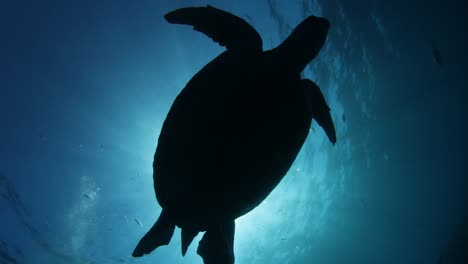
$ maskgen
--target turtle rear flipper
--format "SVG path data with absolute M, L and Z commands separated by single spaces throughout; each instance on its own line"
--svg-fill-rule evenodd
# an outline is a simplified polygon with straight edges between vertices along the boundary
M 168 245 L 174 233 L 175 225 L 171 220 L 167 212 L 163 209 L 158 219 L 151 229 L 150 229 L 140 241 L 132 254 L 133 257 L 140 257 L 146 254 L 149 254 L 159 246 Z
M 199 243 L 199 246 L 197 250 L 198 255 L 199 255 L 203 258 L 204 264 L 234 264 L 234 254 L 233 249 L 234 239 L 235 225 L 234 221 L 230 221 L 214 226 L 206 231 Z

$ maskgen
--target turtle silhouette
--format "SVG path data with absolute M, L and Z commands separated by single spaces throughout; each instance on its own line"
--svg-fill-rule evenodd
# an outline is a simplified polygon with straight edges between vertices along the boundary
M 317 55 L 324 44 L 330 26 L 327 19 L 313 16 L 309 16 L 295 28 L 282 44 L 271 50 L 263 51 L 261 38 L 254 28 L 241 18 L 212 6 L 180 8 L 166 14 L 165 19 L 170 23 L 191 25 L 196 30 L 205 34 L 227 49 L 194 75 L 174 101 L 163 124 L 154 158 L 153 169 L 154 187 L 157 200 L 162 208 L 161 214 L 154 225 L 139 242 L 132 255 L 138 257 L 148 254 L 158 247 L 169 243 L 176 226 L 181 228 L 182 256 L 187 252 L 188 247 L 199 232 L 205 232 L 196 251 L 202 257 L 205 264 L 234 264 L 234 244 L 235 219 L 249 212 L 262 202 L 278 184 L 290 168 L 308 135 L 313 118 L 321 126 L 332 143 L 336 143 L 336 134 L 329 108 L 319 87 L 309 79 L 301 79 L 301 73 L 308 63 Z

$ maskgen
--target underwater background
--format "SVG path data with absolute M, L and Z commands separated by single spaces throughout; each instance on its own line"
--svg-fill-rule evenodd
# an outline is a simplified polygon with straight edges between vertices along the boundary
M 153 190 L 152 161 L 162 123 L 174 99 L 192 76 L 225 48 L 188 26 L 168 24 L 162 16 L 179 7 L 212 5 L 236 14 L 250 23 L 262 36 L 265 50 L 275 47 L 308 15 L 324 16 L 330 20 L 331 28 L 324 48 L 303 73 L 321 87 L 331 108 L 337 132 L 337 143 L 333 147 L 314 121 L 308 138 L 290 171 L 264 202 L 250 213 L 236 220 L 235 249 L 236 263 L 383 263 L 466 263 L 468 233 L 467 124 L 467 3 L 461 0 L 429 1 L 260 0 L 218 1 L 147 0 L 13 1 L 1 0 L 0 5 L 0 264 L 123 263 L 203 263 L 196 253 L 197 237 L 185 257 L 181 256 L 179 229 L 169 244 L 138 260 L 130 256 L 139 239 L 153 224 L 160 212 Z

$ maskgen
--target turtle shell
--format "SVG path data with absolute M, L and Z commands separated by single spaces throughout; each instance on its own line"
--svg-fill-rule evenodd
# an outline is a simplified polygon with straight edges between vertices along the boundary
M 163 125 L 154 159 L 154 183 L 157 199 L 161 206 L 171 212 L 177 225 L 182 226 L 189 225 L 201 230 L 211 222 L 226 219 L 234 219 L 248 212 L 258 205 L 272 191 L 289 169 L 306 138 L 311 124 L 311 117 L 308 111 L 304 92 L 301 88 L 299 75 L 287 74 L 272 63 L 273 55 L 269 52 L 257 54 L 244 54 L 232 52 L 225 52 L 216 58 L 195 75 L 177 97 L 172 106 Z

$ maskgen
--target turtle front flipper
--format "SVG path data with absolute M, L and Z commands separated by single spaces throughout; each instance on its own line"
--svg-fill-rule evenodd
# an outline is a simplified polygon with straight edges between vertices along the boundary
M 336 144 L 336 133 L 334 124 L 330 113 L 330 109 L 319 87 L 312 81 L 308 79 L 305 79 L 300 82 L 304 91 L 307 102 L 307 107 L 308 107 L 311 118 L 315 119 L 319 125 L 323 128 L 329 139 L 332 144 Z
M 243 19 L 230 13 L 213 7 L 208 5 L 207 7 L 191 7 L 178 9 L 167 13 L 164 17 L 169 23 L 190 25 L 194 26 L 194 30 L 201 32 L 211 38 L 222 46 L 224 46 L 229 50 L 236 50 L 258 52 L 262 52 L 262 39 L 256 30 Z
M 234 253 L 233 249 L 234 241 L 235 225 L 234 221 L 229 221 L 224 223 L 212 226 L 213 227 L 208 228 L 199 243 L 199 246 L 197 250 L 198 255 L 199 255 L 203 258 L 204 264 L 234 264 Z
M 170 218 L 167 212 L 163 209 L 157 221 L 144 237 L 140 241 L 132 254 L 133 257 L 140 257 L 146 254 L 150 253 L 158 247 L 164 245 L 168 245 L 174 233 L 175 225 Z

